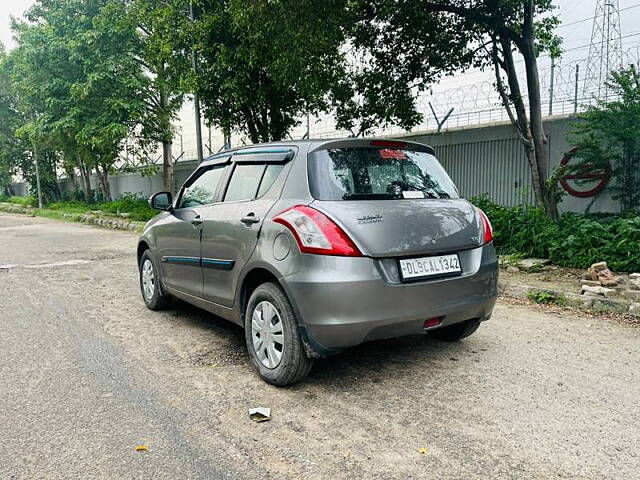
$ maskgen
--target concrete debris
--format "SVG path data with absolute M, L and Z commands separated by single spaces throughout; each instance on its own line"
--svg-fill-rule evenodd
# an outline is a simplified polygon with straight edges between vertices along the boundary
M 617 295 L 619 293 L 614 289 L 606 288 L 602 286 L 593 286 L 583 285 L 581 290 L 583 294 L 587 292 L 590 293 L 602 296 L 609 297 Z
M 516 262 L 515 266 L 522 270 L 527 271 L 535 271 L 540 270 L 546 265 L 550 264 L 552 260 L 546 259 L 530 258 L 526 258 Z
M 632 274 L 628 276 L 615 275 L 608 267 L 607 262 L 599 262 L 591 265 L 591 266 L 581 280 L 581 292 L 586 302 L 598 297 L 602 300 L 604 297 L 608 298 L 618 296 L 628 301 L 640 302 L 640 279 L 638 274 Z
M 636 302 L 640 302 L 640 290 L 626 290 L 620 293 L 623 297 Z

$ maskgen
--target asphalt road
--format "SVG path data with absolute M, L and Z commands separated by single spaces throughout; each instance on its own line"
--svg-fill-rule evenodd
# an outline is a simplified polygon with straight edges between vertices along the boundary
M 308 380 L 287 390 L 271 387 L 255 377 L 246 355 L 241 329 L 183 303 L 163 313 L 147 311 L 139 295 L 134 252 L 137 238 L 132 234 L 21 216 L 0 215 L 0 362 L 0 479 L 63 478 L 236 478 L 241 479 L 436 478 L 440 479 L 551 478 L 640 478 L 640 329 L 610 320 L 552 312 L 500 302 L 493 319 L 468 340 L 452 345 L 421 336 L 371 343 L 317 363 Z M 248 407 L 270 406 L 273 420 L 258 425 L 247 418 Z M 149 447 L 147 452 L 135 452 L 137 444 Z

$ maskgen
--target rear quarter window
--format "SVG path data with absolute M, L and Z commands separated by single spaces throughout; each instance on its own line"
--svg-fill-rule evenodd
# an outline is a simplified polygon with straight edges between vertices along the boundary
M 251 200 L 263 196 L 271 187 L 284 167 L 284 164 L 262 164 L 238 164 L 234 170 L 227 189 L 224 200 L 226 202 L 247 200 Z
M 312 196 L 319 200 L 385 200 L 438 198 L 442 199 L 459 198 L 459 194 L 454 184 L 444 169 L 433 155 L 427 152 L 405 149 L 368 147 L 370 148 L 347 148 L 322 150 L 311 153 L 308 161 L 310 187 Z

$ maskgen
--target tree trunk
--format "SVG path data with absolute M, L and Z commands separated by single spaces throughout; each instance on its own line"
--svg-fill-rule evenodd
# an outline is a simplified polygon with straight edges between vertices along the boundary
M 521 51 L 524 58 L 529 98 L 529 108 L 530 130 L 534 148 L 535 164 L 531 174 L 534 179 L 534 187 L 539 190 L 545 212 L 556 222 L 559 218 L 559 214 L 553 190 L 547 187 L 549 158 L 548 143 L 542 119 L 542 102 L 540 92 L 539 74 L 535 49 L 535 36 L 533 20 L 534 12 L 533 2 L 529 2 L 525 9 L 525 14 Z
M 172 156 L 172 140 L 165 140 L 162 142 L 163 158 L 163 182 L 164 190 L 168 192 L 174 193 L 174 166 Z
M 80 182 L 84 197 L 85 202 L 89 202 L 92 200 L 91 193 L 90 174 L 90 170 L 86 166 L 80 154 L 76 151 L 76 161 L 79 172 L 80 172 L 81 182 Z
M 103 165 L 102 168 L 100 166 L 96 166 L 96 170 L 98 174 L 98 178 L 104 202 L 108 202 L 112 201 L 109 180 L 108 174 L 109 168 Z
M 174 168 L 172 154 L 172 146 L 171 127 L 169 118 L 166 114 L 169 107 L 169 96 L 166 85 L 162 85 L 160 89 L 160 100 L 161 116 L 164 120 L 161 123 L 162 132 L 163 176 L 163 182 L 164 190 L 169 192 L 174 193 Z

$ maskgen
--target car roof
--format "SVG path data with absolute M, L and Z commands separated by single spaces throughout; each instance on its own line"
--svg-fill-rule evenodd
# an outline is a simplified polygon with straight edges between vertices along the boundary
M 434 154 L 434 150 L 431 146 L 421 143 L 402 140 L 374 138 L 333 138 L 331 139 L 308 139 L 261 143 L 249 145 L 245 145 L 222 151 L 204 160 L 201 165 L 211 165 L 221 163 L 228 161 L 231 156 L 240 152 L 245 153 L 283 153 L 285 149 L 290 150 L 297 147 L 307 147 L 309 152 L 331 148 L 349 148 L 375 146 L 390 146 L 388 147 L 408 146 L 414 148 L 419 151 L 423 151 Z

